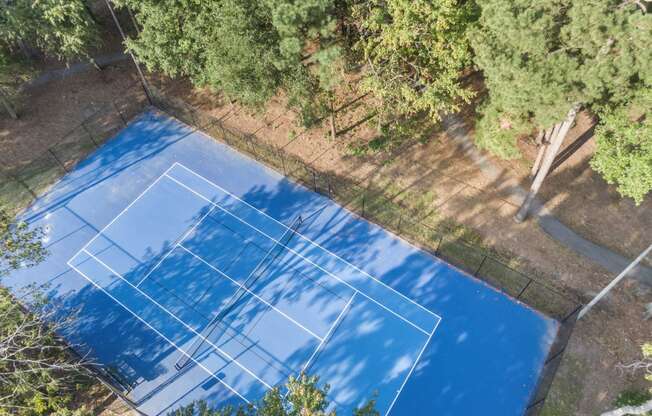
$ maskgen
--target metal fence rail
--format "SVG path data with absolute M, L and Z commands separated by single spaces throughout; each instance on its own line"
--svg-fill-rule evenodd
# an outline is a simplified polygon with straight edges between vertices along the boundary
M 326 171 L 321 171 L 297 157 L 251 134 L 246 134 L 226 125 L 218 118 L 192 107 L 180 99 L 166 94 L 162 89 L 150 84 L 150 90 L 155 107 L 241 152 L 247 154 L 292 179 L 335 201 L 358 215 L 399 235 L 414 244 L 498 289 L 521 302 L 560 321 L 560 330 L 544 367 L 538 389 L 533 396 L 526 415 L 534 416 L 540 411 L 572 330 L 577 312 L 581 305 L 578 300 L 538 278 L 534 278 L 510 266 L 508 262 L 488 249 L 464 240 L 449 229 L 428 223 L 425 219 L 426 215 L 417 208 L 408 206 L 385 194 L 384 190 L 362 184 L 349 177 Z M 133 118 L 150 104 L 140 89 L 134 88 L 125 93 L 122 98 L 106 104 L 46 150 L 24 166 L 0 169 L 0 206 L 15 214 L 44 192 L 62 176 L 126 125 Z M 112 385 L 114 392 L 133 405 L 126 395 L 124 383 L 114 376 L 104 372 L 97 377 L 103 382 Z
M 247 134 L 226 126 L 220 119 L 193 107 L 176 97 L 169 96 L 160 88 L 150 85 L 154 105 L 159 109 L 237 150 L 246 154 L 336 202 L 364 218 L 394 232 L 412 243 L 498 289 L 521 302 L 557 320 L 561 326 L 544 365 L 537 389 L 532 397 L 525 414 L 529 416 L 537 416 L 542 408 L 576 321 L 577 313 L 582 306 L 579 300 L 539 279 L 530 277 L 508 265 L 506 261 L 500 258 L 487 249 L 466 241 L 449 230 L 436 227 L 420 219 L 420 213 L 384 194 L 384 190 L 362 185 L 351 178 L 331 172 L 321 171 L 297 157 L 251 134 Z
M 33 199 L 42 194 L 63 175 L 72 170 L 77 163 L 84 159 L 121 129 L 125 127 L 132 118 L 141 113 L 149 103 L 136 83 L 125 90 L 120 99 L 109 102 L 103 105 L 66 134 L 61 137 L 51 146 L 25 163 L 14 165 L 7 162 L 0 167 L 0 206 L 11 214 L 16 214 L 29 205 Z

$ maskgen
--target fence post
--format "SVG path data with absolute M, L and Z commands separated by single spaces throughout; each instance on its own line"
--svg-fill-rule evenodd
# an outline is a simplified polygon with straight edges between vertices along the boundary
M 285 158 L 284 152 L 279 148 L 278 150 L 280 158 L 281 158 L 282 166 L 284 174 L 286 177 L 288 174 Z
M 563 318 L 561 322 L 564 323 L 570 318 L 583 308 L 583 305 L 581 304 L 577 306 L 576 307 L 576 308 Z
M 124 126 L 126 127 L 127 123 L 126 120 L 120 111 L 117 107 L 116 103 L 115 105 L 115 99 L 114 101 L 113 99 L 112 104 L 115 110 L 118 114 L 121 120 L 122 121 Z
M 365 217 L 365 204 L 366 194 L 366 190 L 363 191 L 362 200 L 362 211 L 361 215 L 364 219 Z
M 64 172 L 68 173 L 68 171 L 64 164 L 61 161 L 56 155 L 52 149 L 53 148 L 48 148 L 48 151 L 52 156 L 55 160 L 61 167 L 64 171 Z
M 312 170 L 313 182 L 314 189 L 316 193 L 318 192 L 317 187 L 316 175 L 316 171 L 314 169 L 310 169 Z
M 474 276 L 476 276 L 477 277 L 479 272 L 484 264 L 488 256 L 485 254 L 480 264 L 474 274 Z
M 90 139 L 93 143 L 96 148 L 100 148 L 98 144 L 93 137 L 93 136 L 85 125 L 85 121 L 84 120 L 81 124 L 81 126 L 88 135 Z
M 251 149 L 252 154 L 257 158 L 258 158 L 257 151 L 256 153 L 255 147 L 251 138 L 251 135 L 247 134 L 245 134 L 246 139 Z
M 527 283 L 519 293 L 516 298 L 518 300 L 520 300 L 521 297 L 529 287 L 533 281 L 534 280 L 528 277 L 528 281 Z
M 440 247 L 443 239 L 443 235 L 440 235 L 437 246 L 435 252 L 436 255 L 440 254 L 439 253 Z

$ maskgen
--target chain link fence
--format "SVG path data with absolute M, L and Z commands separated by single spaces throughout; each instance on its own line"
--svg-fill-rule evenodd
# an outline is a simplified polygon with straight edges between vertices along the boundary
M 581 303 L 573 297 L 539 279 L 535 279 L 508 265 L 506 261 L 487 249 L 471 243 L 457 236 L 452 232 L 430 224 L 422 218 L 422 213 L 384 194 L 383 190 L 363 185 L 348 177 L 331 172 L 321 171 L 286 151 L 262 140 L 254 135 L 241 132 L 224 124 L 219 119 L 188 104 L 176 97 L 166 95 L 162 88 L 150 86 L 154 105 L 159 109 L 239 151 L 248 155 L 307 187 L 333 200 L 360 216 L 393 232 L 419 247 L 429 252 L 525 304 L 557 320 L 561 324 L 558 334 L 546 360 L 537 389 L 527 409 L 526 415 L 531 416 L 539 414 L 572 331 Z
M 297 157 L 251 134 L 247 134 L 225 125 L 220 119 L 189 105 L 180 99 L 166 94 L 163 89 L 150 84 L 149 88 L 154 106 L 166 113 L 243 153 L 248 155 L 307 187 L 335 201 L 358 215 L 391 231 L 473 276 L 484 281 L 521 302 L 557 320 L 560 324 L 560 329 L 545 364 L 537 390 L 526 413 L 530 416 L 538 415 L 542 407 L 574 325 L 576 315 L 582 305 L 578 300 L 541 280 L 530 276 L 510 266 L 507 261 L 490 250 L 467 241 L 439 225 L 429 224 L 418 208 L 408 206 L 385 194 L 383 189 L 360 183 L 349 177 L 332 172 L 321 171 Z M 46 150 L 26 164 L 17 167 L 0 169 L 0 206 L 14 214 L 25 208 L 37 196 L 42 194 L 60 178 L 125 126 L 150 104 L 140 89 L 126 91 L 121 98 L 104 105 Z M 98 379 L 113 386 L 114 392 L 133 405 L 126 396 L 130 388 L 118 376 L 107 370 L 98 369 Z
M 14 165 L 0 167 L 0 206 L 11 214 L 16 214 L 29 205 L 33 199 L 47 191 L 54 183 L 66 173 L 72 170 L 78 162 L 84 159 L 106 141 L 127 125 L 131 119 L 142 112 L 145 107 L 149 104 L 143 92 L 134 84 L 123 93 L 121 98 L 102 105 L 69 132 L 61 137 L 51 146 L 33 157 L 27 162 Z

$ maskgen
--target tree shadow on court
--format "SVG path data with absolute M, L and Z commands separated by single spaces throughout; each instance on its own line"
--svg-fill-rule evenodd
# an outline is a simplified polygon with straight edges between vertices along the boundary
M 49 212 L 66 205 L 78 195 L 104 182 L 122 174 L 128 174 L 142 162 L 155 157 L 193 133 L 191 129 L 162 116 L 155 112 L 145 112 L 141 117 L 133 121 L 123 130 L 82 161 L 77 164 L 73 172 L 66 176 L 49 191 L 39 197 L 32 206 L 21 215 L 21 219 L 29 223 L 33 222 Z M 151 179 L 145 171 L 142 177 L 135 179 L 146 182 L 160 175 L 163 170 L 153 173 Z

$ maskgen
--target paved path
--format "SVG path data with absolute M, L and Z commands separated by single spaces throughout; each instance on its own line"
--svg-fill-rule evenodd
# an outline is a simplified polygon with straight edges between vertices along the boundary
M 614 274 L 618 274 L 632 261 L 606 248 L 596 244 L 582 237 L 557 219 L 553 215 L 540 201 L 535 200 L 532 208 L 531 217 L 536 218 L 540 227 L 552 238 L 575 252 L 584 256 Z M 501 185 L 508 193 L 508 201 L 516 206 L 520 206 L 527 193 L 514 178 L 505 180 L 500 178 L 505 176 L 502 168 L 498 167 L 487 157 L 478 150 L 469 136 L 467 128 L 458 116 L 452 115 L 446 117 L 443 122 L 449 138 L 477 165 L 485 176 L 495 182 L 502 181 Z M 628 275 L 652 288 L 652 269 L 643 265 L 637 265 Z
M 64 68 L 45 71 L 25 85 L 25 88 L 31 88 L 43 85 L 54 80 L 65 78 L 91 69 L 96 69 L 91 62 L 80 62 Z M 121 52 L 113 54 L 105 55 L 95 58 L 95 62 L 101 67 L 125 60 L 128 56 Z

